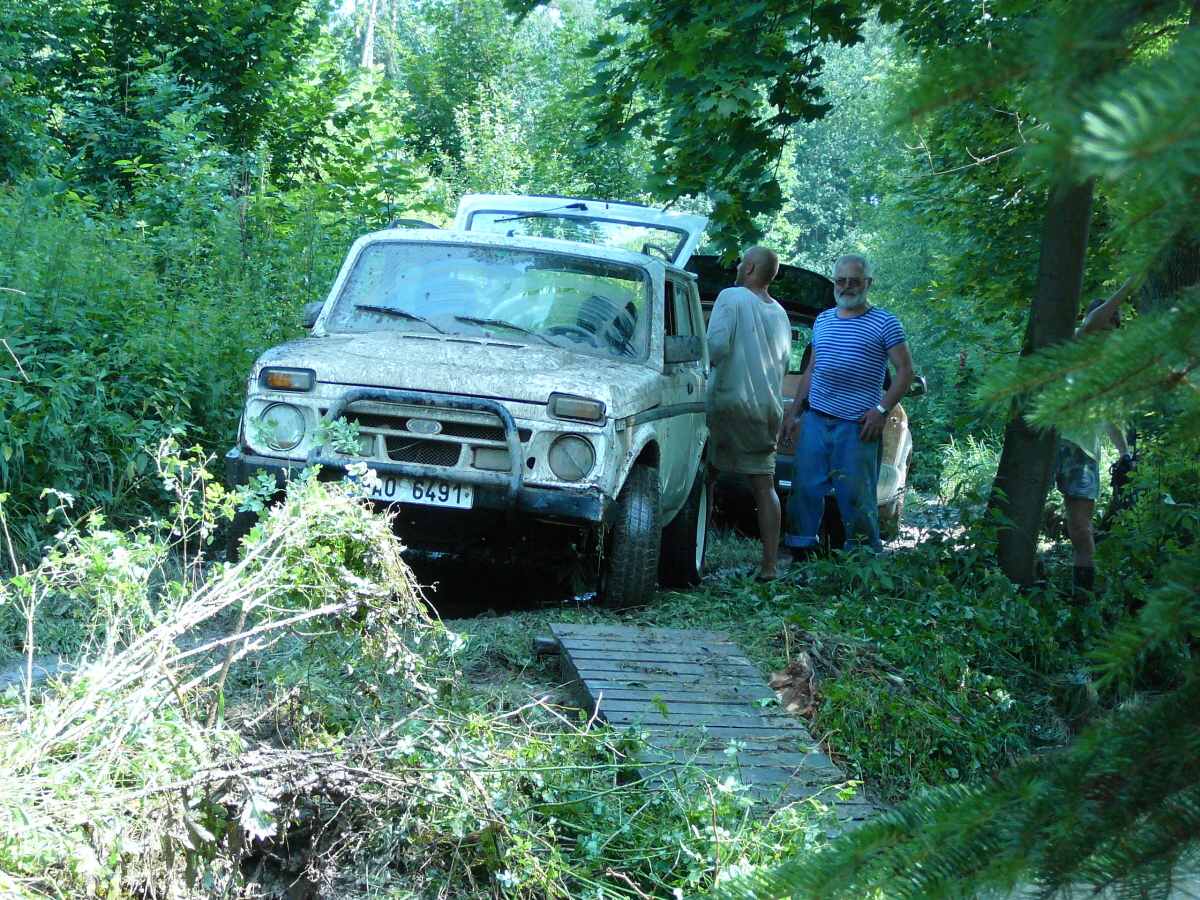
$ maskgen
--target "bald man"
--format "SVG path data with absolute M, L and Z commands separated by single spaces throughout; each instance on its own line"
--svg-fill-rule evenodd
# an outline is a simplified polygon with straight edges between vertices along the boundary
M 707 407 L 710 436 L 710 462 L 718 471 L 748 475 L 756 502 L 759 528 L 763 546 L 759 581 L 776 578 L 780 523 L 780 503 L 774 487 L 776 441 L 783 416 L 782 383 L 788 367 L 791 343 L 788 315 L 767 291 L 779 268 L 778 256 L 767 248 L 756 246 L 745 251 L 737 267 L 735 286 L 719 293 L 710 318 L 707 337 L 712 370 L 708 384 Z

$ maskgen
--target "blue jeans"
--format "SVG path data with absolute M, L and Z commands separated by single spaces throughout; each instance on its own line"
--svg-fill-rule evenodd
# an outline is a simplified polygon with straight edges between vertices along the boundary
M 879 441 L 865 442 L 859 436 L 861 426 L 858 422 L 827 417 L 810 410 L 803 415 L 792 471 L 792 488 L 787 507 L 787 530 L 782 541 L 786 547 L 803 548 L 816 546 L 826 497 L 830 490 L 834 492 L 846 533 L 845 550 L 866 545 L 877 551 L 881 549 L 876 496 L 879 468 Z

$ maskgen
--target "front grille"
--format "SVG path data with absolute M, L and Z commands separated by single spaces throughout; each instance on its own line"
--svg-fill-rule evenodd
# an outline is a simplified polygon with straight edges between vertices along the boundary
M 493 441 L 502 443 L 506 440 L 504 427 L 500 426 L 446 420 L 437 416 L 436 411 L 431 411 L 431 415 L 411 418 L 430 418 L 437 419 L 442 427 L 440 434 L 447 437 L 454 437 L 477 441 Z M 397 431 L 406 431 L 409 417 L 400 416 L 396 417 L 365 413 L 351 412 L 344 416 L 345 420 L 357 424 L 360 428 L 369 430 L 382 429 Z M 518 438 L 521 443 L 528 443 L 532 433 L 529 429 L 518 429 Z
M 459 461 L 462 445 L 456 442 L 433 441 L 386 435 L 385 440 L 388 459 L 399 462 L 409 462 L 435 466 L 455 466 Z

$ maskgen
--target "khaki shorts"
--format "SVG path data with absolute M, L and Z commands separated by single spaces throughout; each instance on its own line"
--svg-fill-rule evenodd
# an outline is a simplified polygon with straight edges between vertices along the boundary
M 763 450 L 751 451 L 745 449 L 746 443 L 744 435 L 739 435 L 735 441 L 731 434 L 715 429 L 711 432 L 709 461 L 719 472 L 748 475 L 774 475 L 776 466 L 775 433 L 763 438 Z

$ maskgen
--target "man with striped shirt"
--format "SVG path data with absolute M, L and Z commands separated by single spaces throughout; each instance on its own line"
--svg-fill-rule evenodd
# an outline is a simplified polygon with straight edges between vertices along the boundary
M 872 280 L 868 261 L 860 255 L 842 255 L 834 268 L 834 295 L 837 306 L 820 314 L 814 323 L 812 340 L 813 352 L 783 426 L 789 433 L 799 428 L 784 544 L 796 558 L 805 556 L 816 547 L 826 495 L 834 492 L 846 533 L 846 549 L 864 545 L 876 550 L 881 548 L 876 500 L 879 442 L 888 414 L 907 391 L 913 376 L 912 359 L 901 324 L 895 316 L 866 302 Z M 889 360 L 896 371 L 886 395 L 882 387 Z

